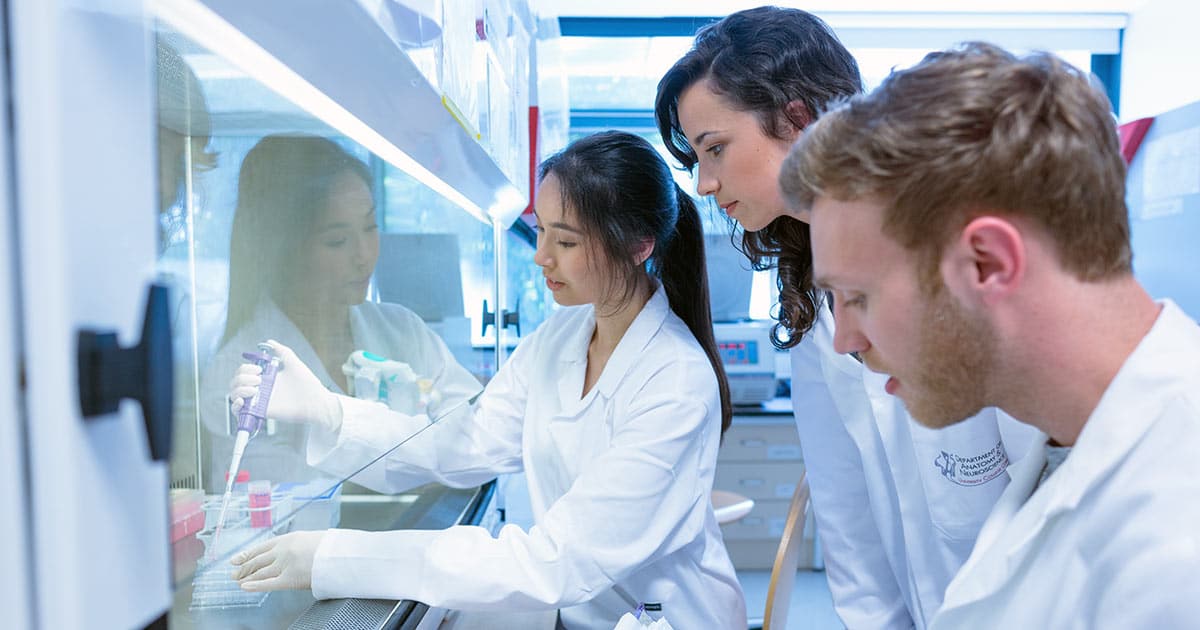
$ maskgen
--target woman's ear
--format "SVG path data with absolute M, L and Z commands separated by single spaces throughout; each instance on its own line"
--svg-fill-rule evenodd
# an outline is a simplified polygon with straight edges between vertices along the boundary
M 798 136 L 815 118 L 802 101 L 794 100 L 785 105 L 784 114 L 787 121 L 793 128 L 794 138 Z
M 634 253 L 636 264 L 640 266 L 652 255 L 655 243 L 654 239 L 648 238 L 641 241 Z

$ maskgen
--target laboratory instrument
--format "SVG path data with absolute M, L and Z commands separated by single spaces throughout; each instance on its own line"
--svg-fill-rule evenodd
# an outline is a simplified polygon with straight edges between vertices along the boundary
M 356 350 L 348 358 L 341 368 L 346 377 L 350 395 L 360 399 L 378 401 L 385 404 L 394 411 L 410 415 L 414 415 L 420 411 L 422 391 L 418 383 L 419 379 L 413 369 L 406 363 L 389 359 L 365 350 Z
M 771 321 L 744 321 L 740 322 L 714 322 L 714 333 L 718 348 L 728 379 L 732 404 L 739 406 L 750 405 L 759 405 L 775 397 L 776 390 L 775 349 L 770 339 Z
M 209 552 L 210 558 L 217 548 L 240 464 L 246 446 L 251 438 L 257 434 L 265 422 L 271 393 L 280 362 L 268 344 L 259 343 L 257 352 L 243 352 L 243 358 L 253 362 L 261 368 L 261 382 L 257 394 L 249 401 L 244 403 L 238 413 L 237 428 L 234 447 L 218 519 Z

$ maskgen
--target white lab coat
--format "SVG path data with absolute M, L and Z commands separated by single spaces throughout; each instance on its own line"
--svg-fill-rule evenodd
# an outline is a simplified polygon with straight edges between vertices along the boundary
M 833 352 L 834 321 L 828 308 L 821 308 L 814 327 L 791 352 L 793 406 L 812 494 L 813 508 L 834 606 L 847 629 L 924 628 L 940 606 L 945 587 L 968 556 L 980 527 L 1009 480 L 1004 468 L 1027 452 L 1037 431 L 992 408 L 947 429 L 930 430 L 913 421 L 900 400 L 884 392 L 887 376 L 869 372 L 855 358 Z
M 415 599 L 436 607 L 469 610 L 530 610 L 559 608 L 567 628 L 609 628 L 639 603 L 662 603 L 662 613 L 675 628 L 746 628 L 745 602 L 709 502 L 720 435 L 720 405 L 717 384 L 710 362 L 684 323 L 671 311 L 661 286 L 626 331 L 593 388 L 581 398 L 595 314 L 591 306 L 561 309 L 520 345 L 486 388 L 472 420 L 440 422 L 366 472 L 365 485 L 399 487 L 432 480 L 455 486 L 475 485 L 502 473 L 526 471 L 535 525 L 527 531 L 506 525 L 495 539 L 480 527 L 458 526 L 440 531 L 364 532 L 331 529 L 319 547 L 313 568 L 312 592 L 319 598 L 354 596 Z M 361 461 L 395 439 L 420 428 L 416 421 L 399 430 L 381 405 L 343 398 L 343 426 L 336 436 L 310 440 L 309 456 L 317 460 L 330 454 Z
M 1195 474 L 1200 448 L 1200 327 L 1173 303 L 1167 300 L 1154 326 L 1128 358 L 1093 411 L 1064 463 L 1034 491 L 1046 455 L 1040 448 L 1013 469 L 1013 480 L 984 526 L 972 556 L 947 590 L 945 605 L 931 626 L 936 629 L 981 628 L 1175 629 L 1196 628 L 1200 621 L 1200 475 Z
M 442 394 L 442 401 L 430 409 L 434 414 L 476 394 L 482 387 L 479 381 L 457 362 L 442 340 L 413 312 L 399 304 L 367 302 L 350 308 L 350 325 L 355 348 L 409 364 L 419 376 L 432 379 L 436 390 Z M 310 343 L 284 313 L 269 298 L 263 298 L 257 305 L 253 316 L 218 351 L 204 369 L 201 384 L 201 416 L 211 439 L 211 484 L 222 484 L 232 451 L 232 440 L 227 431 L 227 397 L 230 382 L 237 367 L 246 362 L 241 353 L 256 350 L 258 343 L 272 338 L 290 347 L 326 387 L 337 393 L 343 393 L 330 376 Z M 265 479 L 274 482 L 305 481 L 342 471 L 321 471 L 305 463 L 306 426 L 273 422 L 270 435 L 261 434 L 247 445 L 241 469 L 250 472 L 252 479 Z

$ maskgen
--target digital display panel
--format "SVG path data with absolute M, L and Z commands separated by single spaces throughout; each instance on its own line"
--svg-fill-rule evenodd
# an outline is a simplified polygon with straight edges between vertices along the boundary
M 759 363 L 758 350 L 756 341 L 724 341 L 718 342 L 718 348 L 724 364 L 729 365 L 751 365 Z

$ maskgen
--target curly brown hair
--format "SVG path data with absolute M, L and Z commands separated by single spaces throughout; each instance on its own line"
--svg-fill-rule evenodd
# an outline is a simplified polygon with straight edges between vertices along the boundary
M 832 101 L 862 92 L 862 80 L 855 60 L 824 21 L 802 10 L 767 6 L 736 12 L 698 32 L 692 49 L 677 61 L 659 82 L 655 108 L 656 122 L 667 150 L 689 171 L 699 161 L 678 121 L 678 97 L 690 86 L 706 79 L 715 91 L 737 107 L 756 114 L 766 135 L 786 140 L 793 129 L 803 129 Z M 813 288 L 810 238 L 807 225 L 790 217 L 779 217 L 760 231 L 742 233 L 740 248 L 757 271 L 777 267 L 780 300 L 771 339 L 778 348 L 788 348 L 798 344 L 815 320 L 822 296 Z M 804 107 L 788 109 L 792 103 L 800 103 Z

